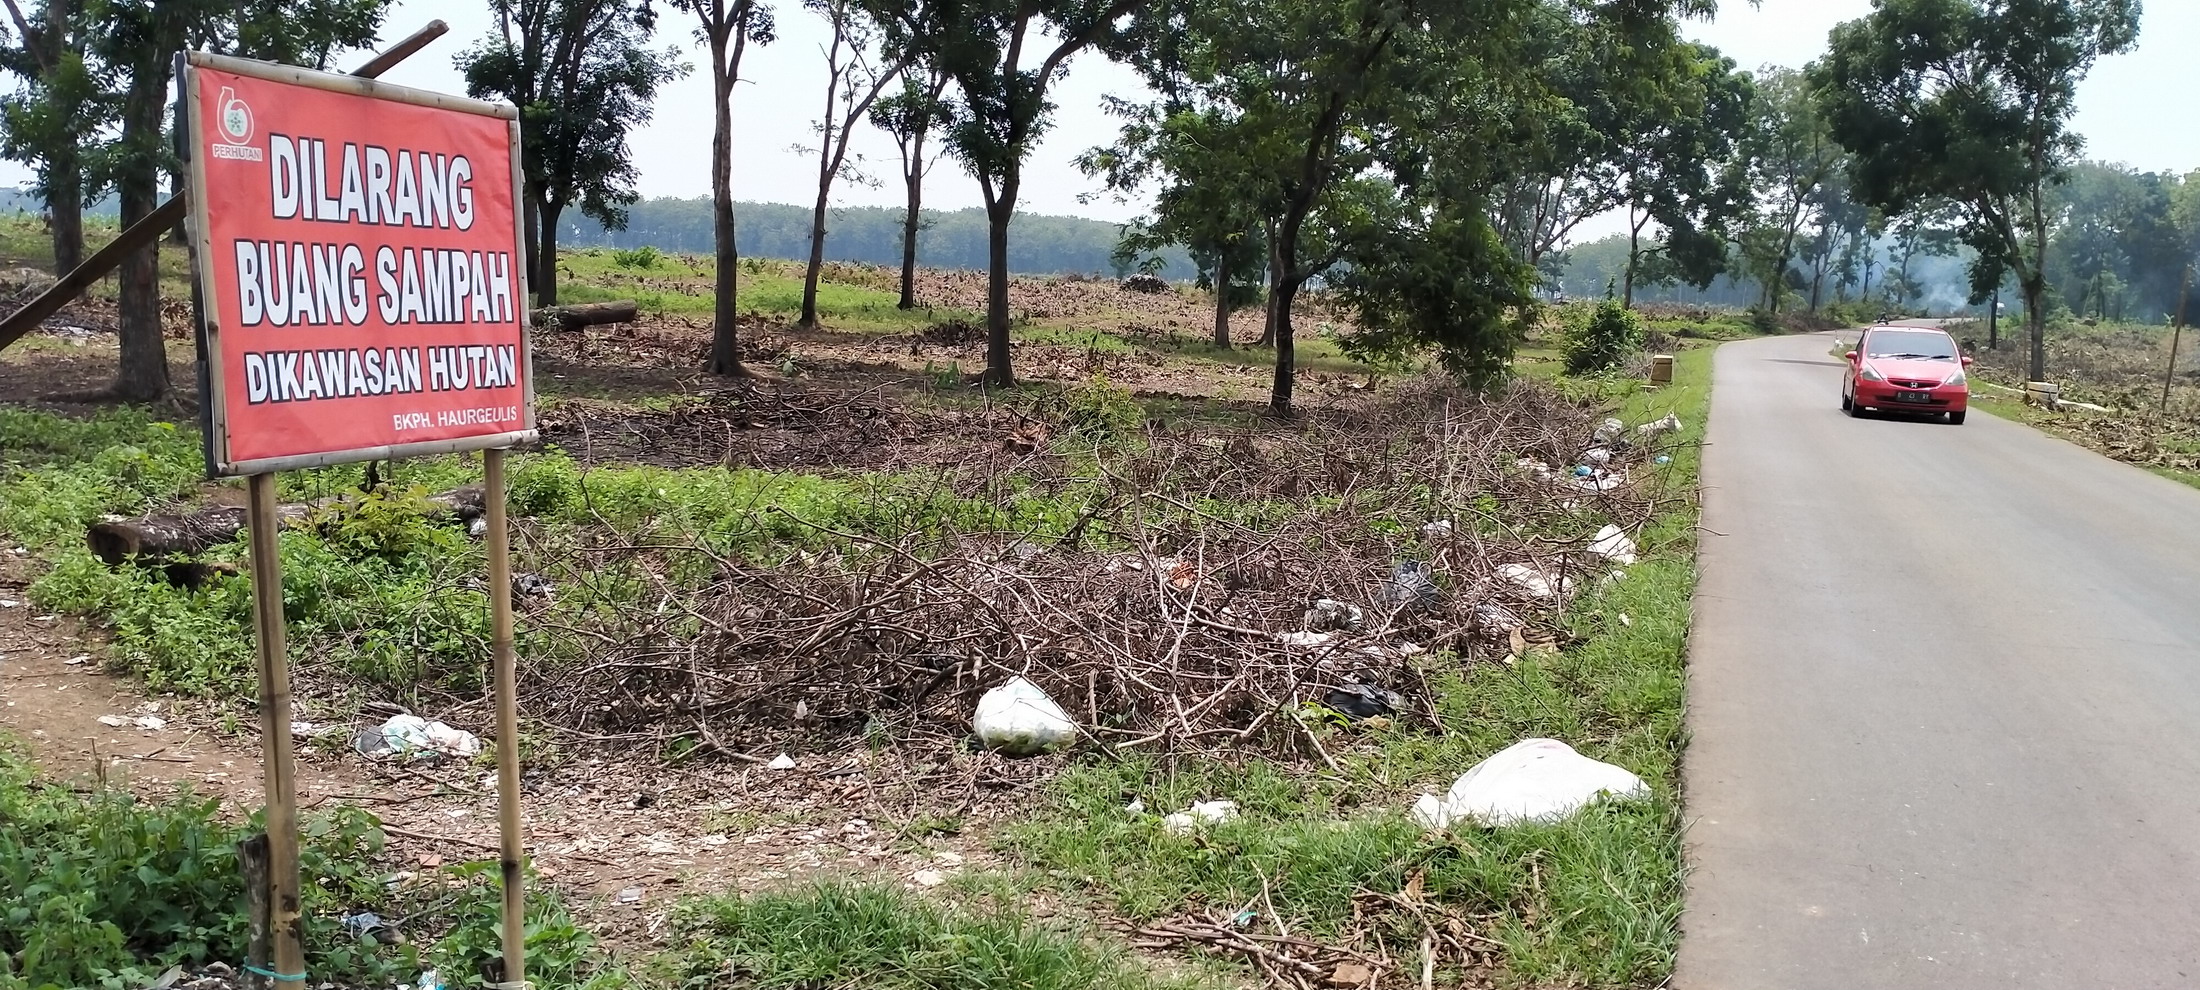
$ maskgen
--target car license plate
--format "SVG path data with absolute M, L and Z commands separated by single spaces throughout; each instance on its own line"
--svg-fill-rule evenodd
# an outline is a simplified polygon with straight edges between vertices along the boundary
M 1897 401 L 1913 403 L 1930 403 L 1930 394 L 1922 391 L 1898 391 L 1894 396 Z

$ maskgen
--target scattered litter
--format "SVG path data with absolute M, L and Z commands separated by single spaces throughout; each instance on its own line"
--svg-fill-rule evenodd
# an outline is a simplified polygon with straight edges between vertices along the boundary
M 1626 613 L 1619 613 L 1617 617 L 1619 622 L 1624 627 L 1631 627 L 1632 623 L 1631 619 Z
M 1675 414 L 1669 413 L 1660 420 L 1647 423 L 1637 428 L 1637 434 L 1644 437 L 1653 437 L 1661 434 L 1679 432 L 1684 428 L 1681 420 Z
M 1507 633 L 1523 628 L 1526 623 L 1503 605 L 1495 603 L 1484 603 L 1476 606 L 1473 612 L 1473 620 L 1477 629 L 1487 632 Z
M 395 942 L 396 933 L 380 916 L 372 912 L 360 912 L 338 918 L 340 925 L 347 935 L 354 939 L 371 936 L 384 943 Z
M 362 756 L 376 760 L 395 758 L 411 759 L 431 755 L 466 759 L 478 755 L 482 749 L 481 740 L 473 734 L 439 721 L 427 721 L 409 713 L 392 717 L 380 726 L 361 730 L 353 739 L 353 748 Z
M 1307 631 L 1316 633 L 1336 630 L 1359 632 L 1364 627 L 1364 614 L 1358 606 L 1325 598 L 1315 600 L 1304 616 L 1304 626 Z
M 1251 925 L 1259 916 L 1258 912 L 1248 909 L 1243 909 L 1233 916 L 1230 923 L 1232 927 L 1243 929 Z
M 1077 735 L 1077 726 L 1045 691 L 1018 675 L 1001 686 L 989 690 L 980 698 L 974 720 L 974 732 L 985 746 L 1014 755 L 1032 755 L 1069 743 Z
M 64 663 L 72 666 L 82 664 L 92 659 L 90 655 L 80 655 L 67 659 Z
M 165 727 L 166 721 L 156 716 L 147 715 L 139 717 L 133 720 L 137 728 L 150 731 L 156 731 Z
M 1587 465 L 1581 465 L 1574 468 L 1573 473 L 1578 478 L 1588 478 L 1594 476 L 1596 472 L 1595 468 Z
M 1321 649 L 1334 644 L 1337 634 L 1333 632 L 1320 632 L 1288 631 L 1276 634 L 1278 641 L 1288 647 L 1300 649 Z
M 1599 531 L 1588 550 L 1617 564 L 1630 566 L 1637 560 L 1637 547 L 1633 540 L 1617 525 L 1608 524 Z
M 1592 476 L 1579 477 L 1572 483 L 1578 488 L 1588 491 L 1604 492 L 1619 488 L 1625 481 L 1624 475 L 1592 472 Z
M 639 904 L 643 898 L 643 890 L 638 887 L 629 887 L 621 890 L 616 897 L 616 902 L 620 904 Z
M 22 606 L 22 602 L 10 599 L 0 599 L 0 608 L 13 608 Z
M 1501 566 L 1497 572 L 1500 577 L 1515 585 L 1531 596 L 1540 599 L 1545 599 L 1571 592 L 1572 580 L 1561 576 L 1556 578 L 1528 564 L 1515 563 Z
M 1434 572 L 1428 563 L 1417 561 L 1400 561 L 1395 563 L 1387 593 L 1390 604 L 1403 608 L 1434 605 L 1441 599 L 1441 592 L 1434 578 Z
M 1375 973 L 1367 964 L 1356 962 L 1345 962 L 1337 965 L 1327 978 L 1327 983 L 1332 986 L 1343 987 L 1360 987 L 1369 985 L 1375 980 Z
M 1134 815 L 1146 812 L 1146 806 L 1141 797 L 1134 797 L 1125 807 L 1125 811 Z
M 514 574 L 512 580 L 514 596 L 525 598 L 539 597 L 544 598 L 550 597 L 555 589 L 553 583 L 546 578 L 534 573 L 523 572 Z
M 486 533 L 488 525 L 484 517 L 475 517 L 467 523 L 467 534 L 473 538 L 480 538 Z
M 1229 821 L 1238 817 L 1238 807 L 1234 801 L 1226 800 L 1193 803 L 1187 811 L 1168 815 L 1162 821 L 1162 829 L 1172 835 L 1184 835 L 1192 833 L 1202 826 Z
M 1324 697 L 1324 706 L 1353 718 L 1366 719 L 1392 714 L 1405 703 L 1403 697 L 1396 692 L 1366 684 L 1353 683 L 1331 689 Z
M 1582 460 L 1587 464 L 1601 467 L 1609 464 L 1613 458 L 1613 453 L 1608 447 L 1593 447 L 1583 453 Z
M 118 728 L 124 727 L 130 724 L 130 720 L 120 716 L 112 715 L 102 715 L 97 718 L 97 721 L 104 725 L 111 727 Z
M 1600 445 L 1607 445 L 1618 440 L 1625 433 L 1625 425 L 1621 420 L 1614 418 L 1607 418 L 1600 423 L 1593 433 L 1594 441 Z
M 946 882 L 948 876 L 943 872 L 938 870 L 927 869 L 916 871 L 912 876 L 911 880 L 918 885 L 927 888 L 940 886 Z
M 1449 519 L 1442 519 L 1427 523 L 1422 528 L 1422 532 L 1425 537 L 1434 539 L 1447 538 L 1452 535 L 1454 528 L 1454 521 Z
M 165 990 L 169 987 L 174 986 L 181 977 L 183 972 L 181 966 L 171 966 L 153 983 L 149 985 L 148 990 Z
M 1444 798 L 1423 794 L 1412 808 L 1412 818 L 1427 829 L 1444 829 L 1461 820 L 1491 826 L 1564 820 L 1604 795 L 1622 799 L 1646 797 L 1650 791 L 1642 779 L 1625 769 L 1581 756 L 1565 743 L 1548 739 L 1527 739 L 1483 760 L 1457 779 Z
M 783 752 L 776 757 L 767 764 L 767 769 L 776 770 L 789 770 L 795 768 L 797 762 L 788 754 Z
M 445 990 L 444 985 L 437 970 L 431 969 L 423 972 L 416 982 L 414 990 Z
M 1672 458 L 1668 455 L 1661 455 L 1654 457 L 1654 463 L 1658 465 L 1666 465 L 1671 463 Z
M 291 735 L 296 738 L 305 739 L 311 739 L 316 733 L 316 727 L 310 721 L 293 720 L 289 727 Z

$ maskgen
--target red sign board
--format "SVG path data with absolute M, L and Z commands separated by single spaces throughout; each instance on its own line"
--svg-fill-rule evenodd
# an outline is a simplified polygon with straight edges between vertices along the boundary
M 238 474 L 396 456 L 507 446 L 533 437 L 532 375 L 526 326 L 527 292 L 518 216 L 518 128 L 511 108 L 342 76 L 192 52 L 187 59 L 183 94 L 195 237 L 193 260 L 200 291 L 202 385 L 211 473 Z

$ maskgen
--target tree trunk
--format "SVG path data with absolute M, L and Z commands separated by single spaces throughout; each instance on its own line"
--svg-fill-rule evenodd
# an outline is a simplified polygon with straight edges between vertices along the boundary
M 87 527 L 86 538 L 90 551 L 108 565 L 119 565 L 134 557 L 146 564 L 162 562 L 170 558 L 195 555 L 235 539 L 248 523 L 246 506 L 214 506 L 186 512 L 156 514 L 133 518 L 111 518 Z M 464 526 L 485 515 L 484 489 L 475 484 L 427 496 L 422 507 L 424 519 Z M 278 518 L 285 523 L 307 520 L 336 500 L 326 499 L 278 506 Z
M 1270 412 L 1279 417 L 1289 417 L 1292 413 L 1292 398 L 1295 385 L 1295 358 L 1294 337 L 1290 308 L 1299 286 L 1295 281 L 1284 281 L 1276 290 L 1277 303 L 1273 310 L 1274 320 L 1273 330 L 1276 353 Z
M 731 186 L 731 115 L 732 77 L 725 60 L 725 41 L 713 36 L 712 47 L 715 102 L 712 171 L 713 195 L 713 231 L 715 262 L 714 327 L 709 373 L 721 376 L 748 376 L 739 356 L 737 294 L 738 252 Z
M 1633 302 L 1632 295 L 1640 255 L 1639 238 L 1641 228 L 1640 224 L 1631 224 L 1630 229 L 1628 258 L 1623 276 L 1623 308 L 1632 309 Z M 1670 231 L 1668 237 L 1670 241 Z
M 1274 222 L 1267 222 L 1265 232 L 1270 248 L 1267 265 L 1266 279 L 1267 291 L 1263 333 L 1256 345 L 1263 347 L 1272 346 L 1276 340 L 1278 308 L 1281 296 L 1280 288 L 1282 267 L 1276 253 L 1276 228 Z
M 112 394 L 125 401 L 150 402 L 165 398 L 170 388 L 165 342 L 162 330 L 158 276 L 158 237 L 123 258 L 119 275 L 119 368 Z M 141 69 L 127 97 L 121 142 L 125 149 L 159 147 L 168 73 Z M 122 225 L 125 229 L 153 213 L 159 207 L 157 184 L 160 167 L 150 156 L 132 156 L 138 159 L 126 166 L 118 182 Z
M 813 210 L 809 255 L 798 326 L 815 329 L 819 324 L 817 309 L 817 295 L 823 260 L 830 182 L 828 172 L 821 177 L 817 198 Z
M 1012 165 L 999 193 L 987 205 L 989 258 L 987 312 L 988 337 L 985 382 L 990 386 L 1004 388 L 1015 385 L 1011 360 L 1011 315 L 1009 297 L 1009 224 L 1013 214 L 1019 178 Z
M 540 281 L 540 255 L 538 242 L 540 225 L 536 193 L 532 183 L 528 183 L 522 191 L 523 207 L 523 248 L 525 270 L 531 283 L 530 289 L 538 293 L 543 290 Z
M 536 307 L 531 314 L 531 323 L 534 327 L 560 331 L 569 331 L 602 324 L 633 322 L 638 314 L 638 305 L 633 299 L 564 306 Z
M 84 258 L 84 239 L 82 219 L 82 181 L 81 166 L 74 145 L 56 150 L 49 158 L 45 185 L 47 208 L 50 220 L 56 275 L 65 274 L 80 265 Z
M 538 252 L 540 270 L 536 277 L 535 293 L 538 306 L 549 307 L 558 305 L 558 255 L 557 250 L 559 218 L 563 208 L 560 204 L 545 202 L 539 206 L 541 224 L 539 235 L 540 246 Z
M 2045 322 L 2044 299 L 2047 291 L 2044 275 L 2035 275 L 2022 279 L 2022 288 L 2025 299 L 2028 333 L 2030 340 L 2029 373 L 2032 381 L 2046 381 L 2044 344 L 2045 336 Z
M 907 192 L 907 205 L 903 228 L 903 237 L 898 308 L 906 310 L 915 308 L 914 280 L 917 258 L 918 237 L 921 225 L 921 205 L 924 174 L 922 151 L 925 134 L 920 130 L 912 137 L 910 157 L 905 164 L 905 180 Z
M 1228 248 L 1226 244 L 1223 249 L 1217 252 L 1213 282 L 1215 298 L 1214 335 L 1213 342 L 1219 349 L 1231 349 L 1230 318 L 1232 308 L 1229 301 L 1230 279 Z

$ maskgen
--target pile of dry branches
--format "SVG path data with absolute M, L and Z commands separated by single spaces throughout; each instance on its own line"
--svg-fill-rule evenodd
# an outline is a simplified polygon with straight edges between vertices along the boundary
M 1591 442 L 1591 416 L 1548 392 L 1526 386 L 1486 401 L 1420 388 L 1353 418 L 1286 432 L 1151 436 L 1144 452 L 1104 459 L 1087 509 L 1066 532 L 900 535 L 813 531 L 830 550 L 769 567 L 699 547 L 608 543 L 575 550 L 557 579 L 582 591 L 614 574 L 647 583 L 644 604 L 555 629 L 580 647 L 577 661 L 540 670 L 527 690 L 537 713 L 571 730 L 609 737 L 685 737 L 733 757 L 831 745 L 858 733 L 887 731 L 898 744 L 953 743 L 967 734 L 976 695 L 1018 674 L 1042 686 L 1099 746 L 1203 749 L 1237 745 L 1323 754 L 1306 721 L 1309 704 L 1336 706 L 1341 691 L 1381 699 L 1392 718 L 1430 718 L 1428 681 L 1437 666 L 1500 656 L 1610 565 L 1584 548 L 1605 521 L 1632 528 L 1649 515 L 1655 486 L 1633 482 L 1603 493 L 1520 469 L 1522 456 L 1570 465 Z M 1643 446 L 1615 453 L 1612 468 L 1645 473 L 1652 451 Z M 1502 569 L 1523 564 L 1550 583 L 1539 593 Z M 707 579 L 678 581 L 662 575 L 701 572 Z

